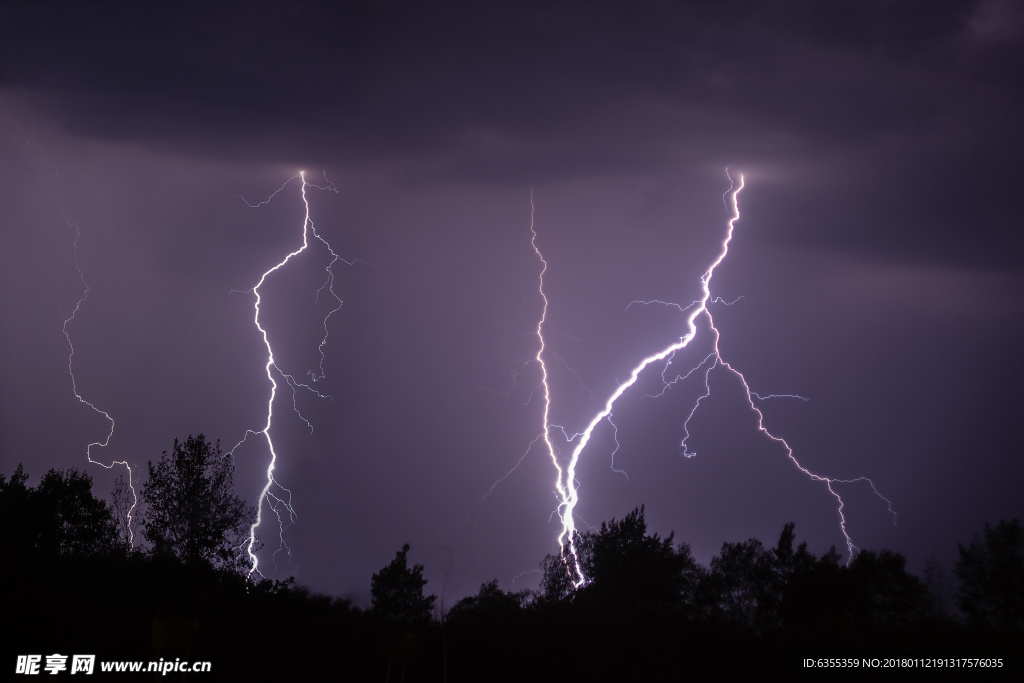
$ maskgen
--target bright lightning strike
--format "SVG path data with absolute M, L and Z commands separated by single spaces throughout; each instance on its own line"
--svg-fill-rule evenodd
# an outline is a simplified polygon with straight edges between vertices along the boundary
M 103 448 L 107 447 L 114 433 L 115 422 L 111 415 L 84 398 L 79 392 L 73 369 L 73 359 L 75 351 L 68 328 L 87 299 L 90 288 L 85 278 L 78 255 L 78 250 L 81 231 L 77 222 L 71 221 L 64 210 L 63 196 L 60 201 L 61 210 L 68 227 L 74 230 L 73 252 L 76 271 L 82 287 L 82 292 L 70 316 L 64 320 L 62 331 L 69 347 L 68 364 L 68 371 L 71 378 L 73 392 L 79 403 L 86 405 L 97 414 L 101 415 L 109 422 L 109 428 L 105 438 L 101 441 L 93 441 L 87 445 L 87 461 L 111 470 L 116 465 L 123 465 L 128 473 L 128 486 L 132 493 L 132 504 L 127 513 L 127 525 L 129 546 L 134 549 L 133 520 L 132 516 L 138 501 L 132 481 L 132 470 L 127 461 L 111 461 L 108 465 L 92 458 L 92 447 Z
M 572 480 L 572 473 L 566 474 L 560 462 L 559 453 L 551 438 L 551 428 L 561 428 L 550 423 L 550 411 L 551 395 L 547 367 L 543 356 L 546 348 L 543 330 L 547 317 L 548 301 L 544 288 L 544 277 L 548 268 L 548 264 L 536 243 L 537 235 L 535 224 L 535 207 L 531 188 L 530 203 L 531 208 L 530 219 L 531 245 L 542 267 L 538 278 L 538 290 L 542 303 L 542 311 L 536 327 L 537 347 L 535 358 L 541 370 L 541 385 L 543 397 L 542 422 L 543 429 L 542 436 L 550 458 L 557 472 L 555 485 L 563 520 L 563 533 L 558 540 L 564 549 L 564 525 L 566 501 L 575 496 L 577 492 Z M 569 553 L 578 575 L 583 577 L 574 542 L 570 540 Z
M 263 340 L 267 356 L 265 371 L 271 387 L 267 405 L 267 417 L 263 428 L 258 431 L 248 430 L 242 440 L 231 449 L 231 454 L 251 435 L 262 435 L 266 441 L 270 456 L 266 474 L 266 482 L 258 497 L 256 518 L 251 527 L 248 541 L 243 544 L 251 563 L 249 574 L 260 573 L 256 553 L 258 547 L 257 530 L 263 522 L 263 510 L 265 505 L 278 519 L 280 545 L 275 553 L 287 548 L 283 535 L 284 527 L 283 512 L 293 524 L 296 516 L 292 503 L 292 492 L 277 481 L 274 474 L 278 458 L 272 436 L 273 408 L 280 380 L 291 389 L 293 410 L 312 432 L 313 426 L 300 412 L 296 403 L 296 394 L 299 388 L 306 389 L 321 398 L 332 398 L 315 390 L 311 385 L 296 380 L 294 376 L 281 370 L 277 363 L 267 332 L 261 321 L 261 288 L 270 276 L 281 269 L 310 246 L 310 235 L 324 245 L 330 255 L 330 261 L 326 267 L 326 277 L 316 294 L 316 301 L 326 291 L 336 303 L 323 319 L 323 336 L 318 344 L 319 364 L 317 369 L 307 371 L 312 384 L 324 378 L 324 348 L 328 340 L 328 322 L 331 316 L 341 308 L 342 301 L 335 292 L 333 266 L 340 260 L 350 266 L 353 262 L 343 260 L 316 230 L 310 215 L 307 187 L 338 192 L 329 180 L 324 187 L 307 182 L 304 170 L 291 178 L 267 198 L 255 204 L 245 203 L 253 209 L 268 203 L 296 178 L 300 180 L 302 201 L 305 209 L 302 228 L 302 245 L 263 273 L 255 286 L 245 291 L 254 295 L 254 324 Z
M 687 447 L 690 422 L 703 400 L 710 395 L 709 377 L 712 370 L 720 366 L 732 373 L 742 382 L 750 408 L 757 416 L 757 430 L 784 448 L 788 459 L 807 477 L 825 484 L 830 494 L 836 499 L 840 528 L 846 542 L 849 562 L 857 550 L 847 530 L 843 499 L 834 488 L 834 484 L 863 482 L 868 484 L 876 495 L 886 502 L 895 522 L 895 513 L 889 500 L 880 494 L 873 482 L 869 478 L 837 479 L 814 473 L 799 463 L 788 443 L 770 432 L 764 425 L 764 415 L 754 402 L 771 398 L 795 398 L 806 401 L 805 397 L 794 395 L 759 395 L 752 391 L 744 375 L 723 359 L 718 347 L 719 335 L 708 306 L 712 303 L 733 304 L 712 296 L 710 286 L 714 271 L 726 259 L 736 223 L 740 217 L 737 198 L 745 185 L 741 174 L 738 186 L 734 183 L 723 197 L 731 216 L 717 257 L 701 276 L 702 297 L 686 306 L 660 301 L 631 302 L 639 304 L 657 304 L 673 306 L 687 314 L 686 323 L 687 332 L 676 342 L 642 359 L 610 395 L 582 432 L 571 435 L 549 421 L 550 397 L 547 368 L 544 359 L 545 346 L 543 331 L 547 316 L 547 299 L 543 289 L 543 281 L 548 265 L 536 244 L 537 234 L 534 226 L 533 199 L 531 192 L 531 244 L 542 265 L 539 281 L 539 291 L 544 306 L 536 330 L 538 349 L 535 358 L 541 369 L 544 404 L 543 413 L 544 441 L 557 473 L 555 488 L 562 528 L 558 538 L 567 569 L 577 589 L 587 581 L 580 564 L 576 546 L 575 509 L 580 499 L 575 473 L 581 455 L 597 426 L 606 419 L 615 430 L 617 451 L 617 428 L 611 418 L 614 404 L 637 380 L 648 366 L 664 361 L 662 395 L 674 384 L 700 372 L 704 373 L 704 392 L 697 400 L 683 424 L 682 454 L 687 457 L 696 456 Z M 697 318 L 706 316 L 708 326 L 714 335 L 713 351 L 685 373 L 669 381 L 666 374 L 677 353 L 688 346 L 697 334 Z M 549 434 L 552 428 L 560 429 L 573 448 L 565 466 Z

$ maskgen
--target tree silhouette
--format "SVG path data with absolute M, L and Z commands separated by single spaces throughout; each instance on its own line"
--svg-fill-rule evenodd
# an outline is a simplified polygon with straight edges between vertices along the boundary
M 73 468 L 68 470 L 50 470 L 44 474 L 35 491 L 36 513 L 42 518 L 38 544 L 40 549 L 50 554 L 69 555 L 86 555 L 110 553 L 117 545 L 117 535 L 110 509 L 103 500 L 95 498 L 92 493 L 92 478 L 88 475 Z
M 955 573 L 943 567 L 941 563 L 934 555 L 930 555 L 923 571 L 923 581 L 928 600 L 928 607 L 934 616 L 944 618 L 948 616 L 954 593 L 955 579 Z
M 622 609 L 676 608 L 691 601 L 700 577 L 697 565 L 693 559 L 688 545 L 673 546 L 674 532 L 662 539 L 657 533 L 648 534 L 644 516 L 645 508 L 640 506 L 618 521 L 614 519 L 601 525 L 600 531 L 592 536 L 583 563 L 584 571 L 590 581 L 587 591 Z
M 955 572 L 960 582 L 957 598 L 959 607 L 972 621 L 983 622 L 1003 628 L 1024 627 L 1024 529 L 1016 518 L 1008 522 L 1003 520 L 994 528 L 986 524 L 982 538 L 976 535 L 969 547 L 959 543 L 960 558 L 955 567 Z
M 774 554 L 766 549 L 758 539 L 752 538 L 744 542 L 724 543 L 720 553 L 712 558 L 709 571 L 701 591 L 710 616 L 715 620 L 733 627 L 765 627 L 773 625 L 778 604 L 781 600 L 780 591 L 781 587 Z
M 662 539 L 657 533 L 648 534 L 644 516 L 645 508 L 640 505 L 622 519 L 603 523 L 599 531 L 577 535 L 575 543 L 580 564 L 587 581 L 578 593 L 586 600 L 597 602 L 617 610 L 676 609 L 692 603 L 702 574 L 687 544 L 673 545 L 674 533 Z M 545 601 L 558 601 L 575 594 L 572 572 L 568 571 L 561 555 L 548 555 L 543 562 L 544 576 L 541 584 Z
M 424 565 L 416 564 L 410 569 L 407 562 L 407 554 L 410 548 L 409 544 L 405 544 L 391 563 L 372 576 L 371 581 L 372 611 L 387 621 L 408 628 L 422 627 L 430 622 L 436 596 L 432 595 L 424 597 L 423 589 L 427 582 L 423 577 Z
M 24 551 L 34 549 L 35 543 L 31 526 L 34 522 L 29 501 L 32 489 L 26 486 L 28 476 L 23 469 L 23 465 L 19 463 L 9 480 L 4 474 L 0 473 L 0 538 L 4 539 L 5 546 L 16 551 Z
M 450 623 L 458 623 L 478 624 L 487 623 L 494 624 L 498 622 L 507 621 L 520 615 L 526 602 L 529 598 L 528 592 L 504 592 L 498 586 L 498 580 L 494 579 L 481 585 L 478 594 L 462 598 L 447 612 L 446 621 Z
M 854 619 L 873 624 L 892 624 L 907 623 L 921 616 L 926 609 L 927 599 L 925 588 L 919 578 L 907 572 L 905 568 L 906 560 L 901 554 L 887 549 L 878 551 L 860 550 L 846 570 L 844 590 L 849 606 L 848 612 Z
M 771 550 L 776 566 L 776 570 L 786 584 L 795 577 L 803 575 L 812 570 L 816 558 L 808 551 L 806 542 L 802 542 L 794 552 L 793 545 L 795 538 L 795 525 L 792 521 L 785 524 L 775 548 Z
M 26 487 L 27 476 L 20 464 L 9 480 L 0 474 L 0 531 L 7 547 L 53 556 L 82 556 L 111 553 L 117 546 L 116 533 L 111 513 L 105 502 L 92 496 L 92 477 L 76 469 L 62 470 L 51 469 L 44 474 L 37 487 Z
M 148 504 L 143 516 L 144 535 L 153 545 L 154 553 L 170 555 L 187 564 L 204 564 L 220 568 L 239 569 L 240 548 L 256 512 L 233 493 L 233 463 L 230 457 L 222 454 L 219 443 L 211 444 L 202 434 L 194 438 L 190 434 L 183 444 L 175 438 L 171 455 L 164 451 L 158 464 L 148 463 L 149 478 L 142 490 L 142 498 Z
M 823 605 L 829 605 L 831 592 L 840 572 L 840 557 L 833 546 L 820 560 L 807 550 L 807 542 L 801 542 L 795 551 L 792 546 L 795 540 L 794 523 L 788 522 L 784 527 L 776 546 L 772 551 L 775 567 L 775 588 L 778 592 L 777 612 L 775 616 L 775 623 L 807 625 L 821 615 Z

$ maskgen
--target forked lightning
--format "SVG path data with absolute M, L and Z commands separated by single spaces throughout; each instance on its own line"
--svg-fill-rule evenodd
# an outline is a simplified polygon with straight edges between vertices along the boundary
M 324 334 L 319 343 L 318 350 L 320 357 L 318 369 L 307 371 L 312 383 L 324 378 L 324 348 L 328 339 L 328 322 L 331 316 L 341 308 L 342 302 L 333 289 L 334 281 L 333 265 L 340 260 L 346 263 L 316 230 L 310 215 L 307 187 L 338 192 L 328 180 L 324 187 L 306 182 L 304 170 L 299 172 L 264 200 L 255 204 L 245 203 L 254 209 L 268 203 L 292 181 L 299 179 L 301 186 L 301 195 L 305 211 L 302 229 L 302 245 L 263 273 L 255 286 L 245 291 L 254 295 L 254 324 L 262 338 L 266 351 L 265 371 L 271 387 L 267 405 L 267 417 L 263 428 L 259 431 L 249 430 L 231 450 L 231 454 L 251 435 L 261 435 L 265 438 L 270 457 L 266 472 L 266 482 L 258 497 L 256 518 L 250 529 L 249 539 L 243 545 L 252 565 L 248 574 L 260 573 L 256 553 L 258 549 L 257 530 L 262 525 L 264 505 L 274 513 L 278 521 L 280 545 L 275 553 L 287 547 L 284 538 L 282 513 L 286 513 L 293 524 L 296 516 L 292 503 L 292 492 L 277 481 L 274 474 L 278 458 L 271 432 L 273 421 L 273 406 L 277 394 L 279 377 L 292 390 L 292 408 L 312 432 L 313 426 L 299 411 L 296 402 L 296 393 L 299 388 L 305 389 L 322 398 L 331 398 L 315 390 L 311 385 L 299 381 L 278 367 L 267 331 L 261 322 L 261 289 L 268 277 L 285 266 L 309 247 L 311 236 L 323 244 L 331 256 L 326 269 L 326 279 L 316 293 L 317 301 L 325 289 L 336 303 L 323 319 Z
M 714 323 L 709 307 L 710 303 L 730 304 L 712 295 L 710 286 L 715 269 L 726 259 L 736 223 L 740 217 L 737 199 L 744 186 L 742 174 L 725 194 L 726 204 L 731 214 L 718 255 L 701 276 L 701 298 L 686 306 L 659 301 L 633 302 L 639 304 L 659 303 L 674 306 L 686 313 L 686 333 L 674 343 L 642 359 L 632 370 L 626 380 L 620 383 L 581 432 L 569 436 L 562 427 L 550 423 L 549 418 L 551 396 L 545 359 L 544 327 L 547 320 L 547 298 L 544 292 L 544 278 L 548 265 L 536 243 L 537 233 L 534 224 L 534 206 L 531 192 L 531 244 L 542 265 L 538 287 L 543 306 L 536 330 L 538 346 L 535 358 L 540 368 L 544 402 L 542 421 L 544 442 L 556 470 L 555 491 L 558 503 L 557 512 L 563 524 L 558 538 L 566 568 L 577 589 L 587 581 L 582 569 L 576 547 L 575 509 L 579 501 L 579 491 L 575 475 L 581 456 L 597 426 L 606 420 L 612 425 L 617 438 L 617 428 L 611 420 L 614 404 L 638 379 L 649 366 L 664 363 L 662 378 L 664 385 L 661 395 L 671 386 L 701 372 L 704 376 L 704 391 L 698 398 L 683 424 L 682 454 L 688 458 L 697 455 L 688 448 L 689 424 L 704 398 L 710 395 L 709 377 L 712 370 L 720 366 L 733 374 L 742 382 L 750 408 L 757 416 L 757 427 L 760 432 L 783 447 L 789 460 L 805 475 L 824 484 L 836 500 L 840 528 L 846 542 L 849 563 L 857 549 L 847 531 L 844 500 L 833 486 L 838 483 L 866 482 L 878 497 L 886 502 L 895 522 L 895 514 L 890 501 L 879 493 L 874 483 L 869 478 L 839 479 L 814 473 L 799 463 L 787 441 L 769 432 L 764 425 L 764 416 L 755 401 L 781 397 L 807 399 L 794 395 L 774 395 L 760 396 L 751 390 L 744 375 L 723 359 L 718 347 L 720 334 Z M 677 354 L 688 346 L 697 334 L 697 318 L 704 316 L 714 338 L 713 351 L 690 369 L 669 381 L 667 371 Z M 571 455 L 564 461 L 550 437 L 551 429 L 559 429 L 572 446 Z

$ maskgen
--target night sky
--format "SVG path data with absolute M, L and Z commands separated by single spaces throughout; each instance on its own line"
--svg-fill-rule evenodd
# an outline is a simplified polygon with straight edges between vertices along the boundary
M 540 443 L 543 404 L 536 361 L 540 263 L 530 245 L 531 191 L 537 242 L 548 263 L 546 337 L 553 423 L 580 431 L 637 362 L 685 334 L 685 317 L 673 307 L 628 305 L 634 300 L 693 301 L 726 233 L 728 172 L 746 177 L 733 244 L 712 281 L 712 293 L 734 303 L 712 305 L 723 355 L 759 393 L 804 395 L 762 402 L 766 427 L 789 442 L 804 467 L 835 478 L 871 477 L 899 517 L 864 484 L 837 485 L 855 544 L 898 550 L 918 572 L 931 554 L 951 568 L 957 547 L 989 522 L 1024 516 L 1024 464 L 1018 434 L 1024 319 L 1020 180 L 1024 11 L 1011 0 L 921 2 L 556 2 L 279 4 L 5 2 L 0 12 L 0 473 L 24 463 L 32 485 L 49 467 L 86 469 L 104 498 L 121 472 L 86 463 L 86 446 L 107 436 L 107 421 L 74 398 L 63 326 L 84 291 L 75 266 L 75 228 L 88 297 L 69 326 L 78 391 L 117 422 L 109 447 L 93 450 L 96 460 L 127 460 L 139 474 L 178 438 L 201 433 L 229 448 L 263 423 L 270 389 L 250 292 L 263 273 L 301 244 L 304 209 L 297 179 L 262 207 L 250 209 L 298 173 L 337 192 L 307 188 L 315 227 L 344 260 L 333 267 L 342 307 L 329 318 L 319 398 L 301 391 L 294 400 L 314 432 L 292 411 L 288 391 L 275 402 L 276 480 L 292 491 L 296 520 L 283 530 L 290 551 L 276 554 L 276 521 L 262 528 L 264 573 L 367 605 L 370 579 L 408 541 L 434 592 L 452 601 L 496 576 L 504 590 L 537 587 L 539 560 L 558 547 L 554 467 Z M 788 520 L 815 554 L 845 547 L 834 498 L 789 463 L 782 448 L 760 434 L 736 377 L 717 369 L 690 429 L 695 459 L 681 456 L 682 425 L 704 387 L 696 377 L 661 391 L 659 365 L 616 403 L 617 451 L 612 426 L 600 425 L 580 459 L 577 526 L 583 530 L 644 504 L 650 529 L 688 543 L 704 563 L 728 540 L 775 540 Z M 281 370 L 305 381 L 318 368 L 328 297 L 318 295 L 330 254 L 317 242 L 263 285 L 263 320 Z M 236 493 L 255 503 L 269 458 L 264 442 L 251 438 L 236 451 Z M 711 331 L 699 324 L 697 337 L 672 368 L 695 365 L 711 350 Z

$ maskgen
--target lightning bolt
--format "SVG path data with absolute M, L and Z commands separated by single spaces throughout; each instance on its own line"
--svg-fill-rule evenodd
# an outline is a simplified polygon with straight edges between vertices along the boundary
M 843 499 L 833 486 L 840 483 L 867 483 L 875 494 L 886 503 L 895 523 L 896 518 L 891 502 L 879 492 L 873 481 L 866 477 L 843 479 L 829 477 L 810 471 L 797 460 L 790 445 L 783 439 L 771 433 L 764 425 L 764 416 L 754 400 L 786 397 L 808 400 L 798 395 L 773 395 L 761 396 L 752 391 L 744 375 L 722 358 L 718 345 L 720 337 L 709 308 L 710 303 L 732 304 L 712 295 L 710 287 L 714 271 L 726 259 L 736 223 L 739 219 L 738 196 L 744 186 L 743 176 L 735 183 L 726 171 L 732 185 L 723 198 L 731 215 L 718 255 L 701 276 L 701 297 L 686 306 L 661 301 L 631 302 L 639 304 L 658 304 L 674 306 L 686 315 L 686 333 L 674 343 L 642 359 L 610 395 L 582 432 L 571 435 L 549 421 L 551 395 L 544 355 L 546 349 L 543 332 L 547 317 L 547 299 L 543 287 L 548 265 L 536 243 L 537 235 L 534 224 L 534 204 L 531 190 L 531 244 L 542 265 L 539 281 L 539 291 L 544 306 L 536 329 L 538 348 L 535 358 L 541 370 L 541 385 L 544 397 L 543 416 L 544 442 L 556 471 L 555 490 L 562 527 L 558 538 L 565 566 L 576 588 L 588 581 L 581 567 L 576 545 L 575 509 L 579 501 L 579 491 L 575 474 L 581 456 L 597 426 L 607 420 L 615 431 L 617 445 L 617 428 L 611 418 L 615 403 L 638 379 L 649 366 L 665 362 L 661 375 L 664 385 L 661 396 L 674 384 L 700 372 L 704 374 L 704 393 L 698 398 L 683 424 L 682 454 L 688 458 L 697 455 L 687 448 L 690 421 L 696 413 L 702 401 L 710 395 L 710 372 L 720 365 L 742 382 L 750 409 L 757 414 L 757 429 L 771 440 L 784 448 L 787 457 L 798 470 L 811 479 L 825 484 L 830 494 L 836 499 L 840 528 L 846 542 L 849 564 L 857 550 L 848 531 Z M 697 334 L 697 319 L 704 317 L 714 336 L 713 351 L 685 373 L 670 381 L 666 374 L 677 353 L 686 348 Z M 565 466 L 550 435 L 551 428 L 558 428 L 573 448 Z
M 109 465 L 92 458 L 92 447 L 107 448 L 115 430 L 115 421 L 108 412 L 99 408 L 80 394 L 73 368 L 73 361 L 75 351 L 68 328 L 74 320 L 82 306 L 87 301 L 90 288 L 82 270 L 78 254 L 78 250 L 81 233 L 78 223 L 69 219 L 65 210 L 63 196 L 63 187 L 61 187 L 60 207 L 67 226 L 74 231 L 73 252 L 76 271 L 82 288 L 81 293 L 70 316 L 64 320 L 62 331 L 69 347 L 68 364 L 68 371 L 71 378 L 73 393 L 79 403 L 87 406 L 97 414 L 102 415 L 110 425 L 105 438 L 101 441 L 93 441 L 87 445 L 87 461 L 110 470 L 116 465 L 123 465 L 128 473 L 128 484 L 133 500 L 126 516 L 130 547 L 134 549 L 134 538 L 132 516 L 138 501 L 132 481 L 132 469 L 126 460 L 111 461 Z
M 324 378 L 324 347 L 329 339 L 328 323 L 331 316 L 341 308 L 342 302 L 333 289 L 335 279 L 333 268 L 338 261 L 351 265 L 356 261 L 343 260 L 316 230 L 310 214 L 307 187 L 338 193 L 329 179 L 324 186 L 308 183 L 302 170 L 298 175 L 291 177 L 267 198 L 253 205 L 242 198 L 250 208 L 258 208 L 268 203 L 297 178 L 301 184 L 301 195 L 305 211 L 302 228 L 302 245 L 288 254 L 279 262 L 264 272 L 253 287 L 243 291 L 254 295 L 254 324 L 266 348 L 266 362 L 264 368 L 271 387 L 267 405 L 266 422 L 261 430 L 248 430 L 241 440 L 228 453 L 232 453 L 250 437 L 262 435 L 266 442 L 270 457 L 266 472 L 266 483 L 260 491 L 256 507 L 258 515 L 250 527 L 249 539 L 241 545 L 248 555 L 251 565 L 248 576 L 259 572 L 257 530 L 263 522 L 264 506 L 273 512 L 278 522 L 280 543 L 273 556 L 283 549 L 290 553 L 284 538 L 284 521 L 282 514 L 286 513 L 293 525 L 297 517 L 292 502 L 292 492 L 277 481 L 274 474 L 278 458 L 272 435 L 274 401 L 281 381 L 291 389 L 293 410 L 312 432 L 314 427 L 299 411 L 296 401 L 297 390 L 304 389 L 321 398 L 331 398 L 330 394 L 322 394 L 309 384 L 298 381 L 294 376 L 281 370 L 277 363 L 267 331 L 261 321 L 262 287 L 270 276 L 281 269 L 310 246 L 310 236 L 323 244 L 330 255 L 330 261 L 326 267 L 326 277 L 316 294 L 316 302 L 325 290 L 336 303 L 323 319 L 324 334 L 318 345 L 319 363 L 317 369 L 306 371 L 312 384 Z

